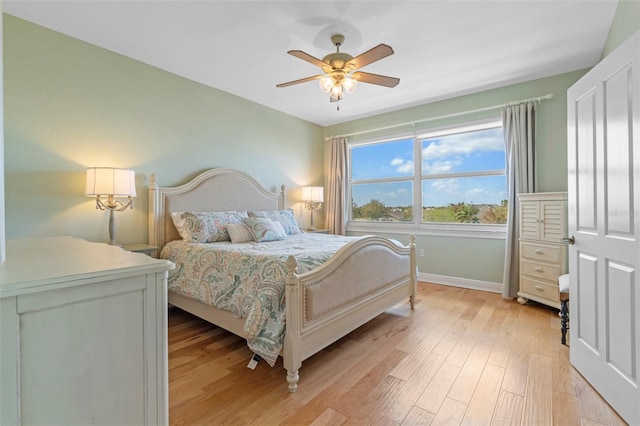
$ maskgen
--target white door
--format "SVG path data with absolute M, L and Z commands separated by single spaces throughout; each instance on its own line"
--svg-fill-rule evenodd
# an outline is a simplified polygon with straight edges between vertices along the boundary
M 640 144 L 640 32 L 637 32 L 568 90 L 568 171 L 569 233 L 575 240 L 569 251 L 570 293 L 570 360 L 573 365 L 629 424 L 640 425 Z

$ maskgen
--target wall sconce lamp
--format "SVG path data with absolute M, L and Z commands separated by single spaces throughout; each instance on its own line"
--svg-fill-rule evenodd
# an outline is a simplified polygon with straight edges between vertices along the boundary
M 323 195 L 324 187 L 309 186 L 307 187 L 302 187 L 302 200 L 305 204 L 305 208 L 310 211 L 310 228 L 307 229 L 314 232 L 316 229 L 314 226 L 314 211 L 318 211 L 321 207 L 324 200 Z
M 133 208 L 132 203 L 132 197 L 136 197 L 135 180 L 135 174 L 134 170 L 114 168 L 106 168 L 97 167 L 93 168 L 88 168 L 86 172 L 86 188 L 85 192 L 86 196 L 96 197 L 96 209 L 103 210 L 109 210 L 110 214 L 109 223 L 109 245 L 122 246 L 114 240 L 115 238 L 114 211 L 124 211 L 127 207 Z M 125 203 L 115 199 L 115 197 L 127 197 L 129 200 Z M 108 199 L 101 198 L 106 196 Z

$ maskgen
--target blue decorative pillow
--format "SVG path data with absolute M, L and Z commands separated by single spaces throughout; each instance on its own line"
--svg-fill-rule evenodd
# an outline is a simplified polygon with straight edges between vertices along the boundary
M 242 219 L 243 221 L 248 227 L 256 242 L 261 242 L 282 240 L 286 238 L 285 232 L 281 225 L 277 222 L 275 222 L 268 218 L 251 217 Z
M 188 232 L 183 235 L 183 239 L 188 240 L 189 235 L 192 242 L 208 243 L 222 241 L 229 241 L 230 237 L 226 228 L 228 224 L 235 223 L 242 223 L 242 216 L 235 212 L 183 212 L 180 217 L 183 227 Z
M 287 209 L 283 210 L 249 211 L 248 213 L 250 217 L 259 217 L 268 218 L 272 220 L 281 224 L 286 234 L 289 235 L 298 234 L 302 232 L 293 213 L 293 209 Z

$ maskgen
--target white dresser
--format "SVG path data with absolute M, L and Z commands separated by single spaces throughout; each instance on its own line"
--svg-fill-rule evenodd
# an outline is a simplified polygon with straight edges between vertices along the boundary
M 168 391 L 166 289 L 168 272 L 175 266 L 169 261 L 154 259 L 143 254 L 129 252 L 117 247 L 66 237 L 37 239 L 7 240 L 7 261 L 0 269 L 0 343 L 2 356 L 0 360 L 0 425 L 53 424 L 76 425 L 102 424 L 123 425 L 160 425 L 168 423 Z
M 518 301 L 523 304 L 530 300 L 545 304 L 560 309 L 560 301 L 557 278 L 567 272 L 567 248 L 565 244 L 561 243 L 561 239 L 567 235 L 567 194 L 562 192 L 518 194 L 520 227 L 519 234 L 520 262 L 520 277 L 518 297 Z

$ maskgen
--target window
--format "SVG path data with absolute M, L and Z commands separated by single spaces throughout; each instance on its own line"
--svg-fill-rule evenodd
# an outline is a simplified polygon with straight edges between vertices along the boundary
M 413 138 L 350 147 L 351 182 L 350 186 L 352 205 L 350 221 L 404 222 L 413 222 L 414 170 L 414 148 L 415 142 Z
M 475 123 L 442 130 L 419 133 L 415 136 L 352 145 L 349 150 L 350 181 L 349 187 L 352 203 L 349 224 L 350 228 L 360 226 L 412 226 L 424 229 L 438 229 L 474 225 L 477 231 L 483 227 L 494 231 L 497 225 L 506 224 L 507 212 L 507 186 L 505 174 L 505 152 L 502 126 L 499 121 L 494 120 L 490 122 Z

